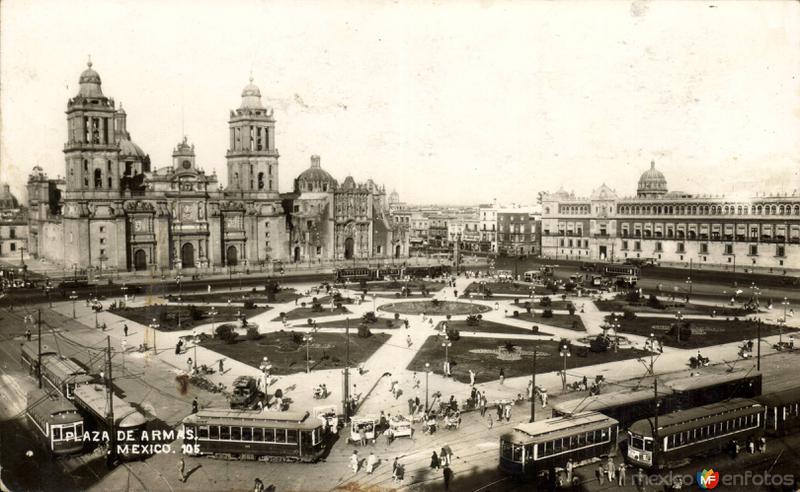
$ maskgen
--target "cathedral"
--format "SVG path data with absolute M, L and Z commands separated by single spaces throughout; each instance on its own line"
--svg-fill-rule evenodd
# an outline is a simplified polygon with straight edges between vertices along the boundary
M 369 181 L 357 184 L 349 175 L 341 184 L 320 167 L 320 158 L 312 155 L 310 168 L 298 175 L 292 193 L 279 193 L 279 154 L 275 144 L 275 121 L 273 109 L 262 105 L 260 89 L 251 81 L 242 91 L 240 108 L 230 111 L 226 185 L 220 183 L 215 172 L 207 175 L 195 162 L 195 147 L 184 138 L 174 147 L 171 165 L 156 168 L 127 131 L 125 110 L 102 92 L 100 75 L 89 65 L 81 75 L 79 93 L 67 102 L 67 140 L 64 146 L 66 177 L 52 180 L 37 165 L 28 180 L 30 254 L 62 264 L 66 268 L 154 271 L 215 268 L 228 266 L 257 267 L 279 262 L 318 263 L 323 261 L 401 258 L 408 257 L 408 229 L 392 219 L 384 187 Z

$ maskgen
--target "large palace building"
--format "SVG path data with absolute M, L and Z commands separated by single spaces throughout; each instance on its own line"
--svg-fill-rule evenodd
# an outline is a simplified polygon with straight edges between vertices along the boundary
M 133 142 L 126 126 L 126 112 L 101 91 L 101 78 L 91 65 L 81 74 L 79 93 L 67 102 L 67 140 L 64 147 L 66 170 L 65 179 L 50 179 L 36 166 L 28 181 L 30 253 L 73 268 L 128 270 L 164 270 L 242 265 L 263 265 L 276 261 L 317 263 L 335 259 L 375 259 L 408 256 L 408 229 L 391 219 L 385 189 L 370 181 L 359 185 L 349 176 L 341 185 L 320 167 L 319 156 L 312 157 L 312 166 L 296 179 L 294 193 L 279 194 L 279 154 L 275 144 L 275 121 L 272 109 L 262 106 L 260 89 L 251 82 L 242 91 L 240 108 L 230 111 L 226 185 L 219 184 L 216 173 L 207 174 L 196 165 L 194 147 L 185 138 L 173 149 L 171 165 L 159 168 L 152 167 L 149 156 Z
M 604 184 L 588 197 L 578 198 L 562 190 L 543 196 L 542 237 L 542 254 L 547 257 L 593 261 L 623 261 L 628 258 L 649 258 L 660 264 L 677 266 L 691 264 L 731 270 L 737 269 L 779 273 L 800 270 L 800 194 L 757 195 L 746 197 L 702 196 L 668 190 L 666 179 L 653 162 L 640 178 L 636 197 L 618 197 L 614 191 Z

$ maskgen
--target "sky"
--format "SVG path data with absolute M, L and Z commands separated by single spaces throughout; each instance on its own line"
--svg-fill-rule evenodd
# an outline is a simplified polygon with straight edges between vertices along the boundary
M 358 182 L 371 178 L 410 203 L 471 204 L 490 201 L 534 203 L 538 191 L 563 188 L 584 196 L 604 182 L 625 197 L 635 193 L 637 179 L 653 159 L 672 189 L 693 193 L 792 192 L 800 187 L 800 3 L 787 1 L 601 2 L 408 1 L 400 2 L 327 0 L 317 2 L 106 0 L 3 0 L 0 9 L 0 178 L 20 194 L 31 168 L 39 164 L 50 176 L 63 175 L 67 99 L 75 95 L 89 54 L 102 80 L 104 94 L 125 106 L 131 138 L 149 154 L 156 167 L 170 165 L 172 150 L 184 133 L 195 146 L 199 166 L 226 179 L 227 120 L 251 74 L 277 119 L 276 145 L 280 153 L 280 191 L 291 192 L 292 180 L 308 167 L 311 154 L 320 154 L 322 166 L 341 182 L 350 173 Z

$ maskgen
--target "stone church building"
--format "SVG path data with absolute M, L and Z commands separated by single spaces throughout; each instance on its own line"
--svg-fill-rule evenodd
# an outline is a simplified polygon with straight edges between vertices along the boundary
M 243 89 L 239 108 L 230 111 L 226 185 L 221 184 L 215 173 L 207 174 L 196 164 L 194 147 L 185 138 L 174 147 L 170 166 L 154 168 L 148 155 L 132 139 L 126 125 L 127 113 L 101 91 L 101 79 L 90 63 L 80 77 L 80 90 L 67 104 L 67 140 L 64 146 L 66 171 L 64 179 L 49 179 L 38 166 L 28 178 L 30 254 L 73 268 L 158 271 L 190 268 L 201 269 L 238 265 L 256 267 L 275 262 L 317 263 L 332 260 L 404 258 L 408 256 L 408 231 L 391 218 L 384 188 L 371 181 L 359 185 L 349 176 L 340 184 L 320 167 L 320 158 L 313 155 L 311 167 L 297 176 L 293 193 L 279 193 L 279 154 L 275 144 L 275 120 L 273 110 L 262 105 L 260 89 L 251 82 Z

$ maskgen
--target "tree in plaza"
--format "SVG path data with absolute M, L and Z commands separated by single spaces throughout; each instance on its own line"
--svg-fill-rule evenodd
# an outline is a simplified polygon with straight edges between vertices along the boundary
M 567 308 L 570 315 L 570 316 L 574 316 L 576 309 L 573 303 L 571 301 L 569 304 L 568 302 Z

